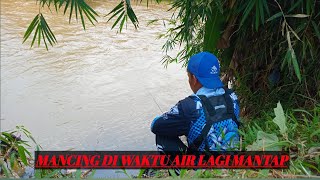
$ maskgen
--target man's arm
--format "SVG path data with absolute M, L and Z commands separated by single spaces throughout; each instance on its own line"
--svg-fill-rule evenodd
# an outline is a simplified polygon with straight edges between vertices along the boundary
M 173 136 L 177 136 L 186 135 L 189 131 L 191 119 L 195 116 L 191 116 L 193 115 L 195 110 L 195 104 L 193 100 L 189 98 L 187 98 L 181 101 L 180 101 L 167 112 L 160 116 L 156 117 L 153 121 L 151 125 L 151 130 L 154 134 L 159 135 Z

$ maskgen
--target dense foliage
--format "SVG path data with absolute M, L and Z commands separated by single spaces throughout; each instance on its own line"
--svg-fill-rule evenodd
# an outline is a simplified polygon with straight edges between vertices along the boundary
M 182 51 L 175 57 L 166 56 L 163 62 L 167 63 L 179 61 L 185 64 L 191 55 L 202 50 L 213 52 L 219 57 L 224 74 L 224 82 L 232 81 L 238 93 L 242 99 L 243 115 L 256 115 L 265 110 L 271 111 L 279 99 L 285 107 L 299 107 L 312 108 L 320 101 L 320 72 L 315 68 L 320 66 L 320 1 L 313 0 L 281 1 L 254 0 L 238 1 L 233 0 L 199 1 L 175 0 L 172 5 L 175 10 L 174 20 L 175 26 L 164 35 L 168 40 L 164 47 L 165 52 L 169 51 L 174 44 L 184 43 Z

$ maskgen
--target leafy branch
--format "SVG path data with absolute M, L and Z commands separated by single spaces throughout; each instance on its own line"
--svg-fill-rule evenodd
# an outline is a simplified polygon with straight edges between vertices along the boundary
M 27 30 L 24 35 L 23 40 L 24 38 L 23 43 L 29 38 L 33 31 L 34 33 L 33 38 L 31 44 L 31 46 L 32 48 L 37 38 L 37 42 L 38 46 L 40 46 L 41 38 L 42 38 L 44 43 L 46 47 L 46 49 L 48 49 L 47 40 L 51 46 L 52 46 L 57 43 L 55 36 L 48 25 L 42 14 L 43 13 L 39 13 L 33 20 L 29 26 Z
M 127 20 L 129 18 L 132 23 L 137 30 L 139 22 L 137 17 L 131 6 L 130 0 L 121 0 L 121 2 L 113 9 L 105 16 L 107 16 L 111 15 L 112 16 L 108 19 L 108 23 L 109 21 L 117 16 L 117 18 L 113 24 L 112 26 L 112 30 L 120 21 L 119 29 L 120 33 L 122 31 L 124 24 Z
M 51 30 L 42 13 L 41 14 L 41 9 L 47 7 L 51 10 L 52 5 L 57 13 L 62 8 L 65 16 L 69 9 L 69 24 L 73 16 L 75 16 L 76 20 L 80 19 L 84 30 L 86 29 L 86 25 L 85 18 L 89 20 L 92 25 L 98 22 L 96 17 L 99 17 L 98 13 L 89 5 L 83 0 L 37 0 L 39 7 L 39 12 L 31 23 L 27 29 L 23 38 L 23 43 L 28 39 L 33 31 L 34 33 L 31 43 L 32 48 L 36 40 L 39 47 L 42 38 L 44 45 L 48 51 L 48 43 L 52 46 L 57 43 L 57 39 L 56 39 L 54 34 Z M 111 28 L 112 29 L 118 25 L 119 25 L 120 34 L 125 24 L 129 19 L 136 29 L 138 28 L 139 22 L 137 17 L 131 6 L 131 0 L 121 0 L 119 4 L 112 9 L 106 16 L 112 15 L 108 20 L 108 22 L 113 19 L 116 18 L 116 19 Z M 161 0 L 156 0 L 157 3 L 161 2 Z M 148 5 L 150 0 L 147 0 L 147 7 Z
M 27 40 L 34 31 L 32 42 L 31 40 L 31 46 L 32 48 L 36 40 L 39 48 L 42 39 L 45 46 L 48 51 L 48 42 L 52 46 L 58 42 L 54 34 L 50 28 L 43 15 L 40 10 L 47 6 L 51 11 L 50 7 L 53 5 L 57 13 L 64 5 L 64 11 L 63 9 L 64 16 L 69 9 L 69 22 L 70 24 L 72 17 L 74 13 L 77 21 L 80 16 L 82 25 L 84 30 L 86 29 L 85 22 L 85 18 L 87 18 L 93 26 L 97 21 L 96 17 L 99 16 L 97 12 L 90 7 L 84 0 L 39 0 L 39 13 L 35 17 L 28 27 L 24 35 L 23 39 L 23 43 L 27 41 Z

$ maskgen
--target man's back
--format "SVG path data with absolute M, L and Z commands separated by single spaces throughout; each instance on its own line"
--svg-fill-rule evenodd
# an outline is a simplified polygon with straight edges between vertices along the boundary
M 206 139 L 210 150 L 226 150 L 230 148 L 236 148 L 235 144 L 239 141 L 238 129 L 239 115 L 239 105 L 237 97 L 231 90 L 227 90 L 227 93 L 232 101 L 232 106 L 234 118 L 228 118 L 227 116 L 221 117 L 225 113 L 223 109 L 227 109 L 227 104 L 222 100 L 226 92 L 224 88 L 219 88 L 211 89 L 202 87 L 194 94 L 180 101 L 166 113 L 161 116 L 156 118 L 152 124 L 151 130 L 157 135 L 172 136 L 179 136 L 183 135 L 187 136 L 188 143 L 190 148 L 201 135 L 208 119 L 208 113 L 204 107 L 203 102 L 200 97 L 204 96 L 209 99 L 218 99 L 217 102 L 211 102 L 215 110 L 217 115 L 216 117 L 220 117 L 219 121 L 212 124 L 208 130 Z M 205 142 L 203 138 L 201 143 L 197 143 L 197 150 L 203 151 L 205 148 Z

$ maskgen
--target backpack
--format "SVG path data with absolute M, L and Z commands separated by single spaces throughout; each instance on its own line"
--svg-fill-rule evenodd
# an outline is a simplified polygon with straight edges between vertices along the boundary
M 237 130 L 240 124 L 235 114 L 234 105 L 233 99 L 229 96 L 235 96 L 234 92 L 228 88 L 224 88 L 225 92 L 223 95 L 207 97 L 203 95 L 199 95 L 198 97 L 202 105 L 202 114 L 200 114 L 200 119 L 201 123 L 198 123 L 198 127 L 194 128 L 198 132 L 196 138 L 193 133 L 193 141 L 189 145 L 189 151 L 195 152 L 198 151 L 203 151 L 226 150 L 234 147 L 234 142 L 237 142 L 237 138 L 239 137 L 237 132 L 232 132 L 227 135 L 230 136 L 234 135 L 234 137 L 227 137 L 222 133 L 229 130 L 234 131 L 233 129 Z M 224 137 L 225 139 L 226 142 L 224 142 Z M 223 127 L 225 129 L 220 129 Z M 222 147 L 217 147 L 219 145 Z

